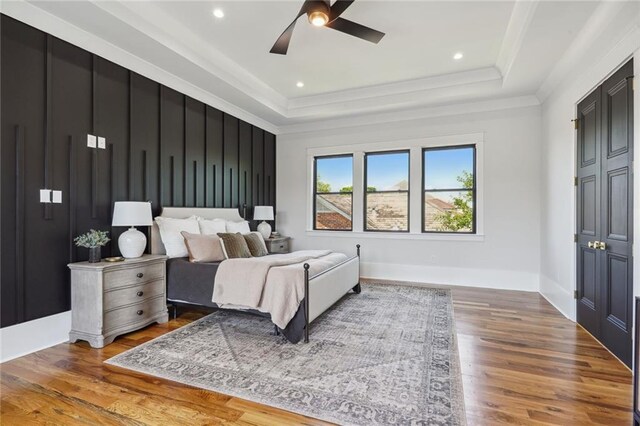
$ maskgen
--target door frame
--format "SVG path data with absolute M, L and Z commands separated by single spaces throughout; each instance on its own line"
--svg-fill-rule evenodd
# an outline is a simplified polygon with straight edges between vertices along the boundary
M 635 145 L 640 139 L 640 80 L 640 48 L 628 55 L 593 84 L 584 91 L 581 97 L 572 103 L 574 119 L 579 104 L 596 89 L 631 60 L 633 61 L 634 74 L 633 107 L 633 122 L 634 126 L 633 135 L 634 148 L 633 153 L 632 173 L 634 177 L 640 173 L 640 147 Z M 640 185 L 635 182 L 639 180 L 634 178 L 632 182 L 633 204 L 633 233 L 632 254 L 633 276 L 633 299 L 640 295 L 640 260 L 635 246 L 636 236 L 636 231 L 640 231 Z M 574 235 L 577 230 L 577 205 L 578 186 L 574 184 L 574 180 L 577 175 L 578 147 L 578 132 L 573 130 L 573 158 L 571 184 L 573 188 L 571 223 Z M 572 241 L 572 262 L 571 279 L 574 294 L 570 319 L 578 325 L 577 318 L 577 300 L 575 296 L 578 289 L 577 256 L 576 243 Z M 632 347 L 635 347 L 635 337 L 636 333 L 635 324 L 635 302 L 632 301 L 632 311 L 633 315 L 631 335 L 632 339 Z M 631 359 L 636 359 L 633 353 Z M 567 124 L 573 126 L 573 122 Z

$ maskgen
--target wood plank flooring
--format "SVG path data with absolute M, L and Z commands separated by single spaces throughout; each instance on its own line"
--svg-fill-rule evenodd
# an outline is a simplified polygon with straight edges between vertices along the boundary
M 469 426 L 510 424 L 523 425 L 629 425 L 631 421 L 632 399 L 631 372 L 583 330 L 567 320 L 537 293 L 453 287 L 456 326 L 462 368 L 467 418 Z M 53 424 L 160 425 L 232 424 L 237 425 L 319 425 L 323 422 L 247 401 L 106 365 L 102 361 L 201 317 L 203 313 L 189 312 L 166 324 L 155 325 L 119 338 L 112 344 L 100 350 L 92 349 L 85 343 L 59 345 L 0 365 L 1 425 Z

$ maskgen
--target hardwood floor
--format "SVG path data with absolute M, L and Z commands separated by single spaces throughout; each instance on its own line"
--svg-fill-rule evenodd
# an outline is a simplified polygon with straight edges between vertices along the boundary
M 567 320 L 539 295 L 534 293 L 454 287 L 453 292 L 456 325 L 462 370 L 467 418 L 469 426 L 506 424 L 527 425 L 584 425 L 588 424 L 627 425 L 631 423 L 632 397 L 631 372 L 583 330 Z M 91 349 L 86 343 L 63 344 L 8 362 L 1 364 L 1 423 L 5 425 L 52 424 L 154 424 L 317 425 L 323 422 L 242 400 L 103 364 L 104 360 L 201 317 L 202 313 L 188 312 L 164 325 L 154 325 L 120 338 L 102 350 Z

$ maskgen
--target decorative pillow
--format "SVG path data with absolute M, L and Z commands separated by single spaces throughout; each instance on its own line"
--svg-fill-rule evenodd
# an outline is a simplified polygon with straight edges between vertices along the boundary
M 266 245 L 262 236 L 259 232 L 252 232 L 243 235 L 252 256 L 255 257 L 261 257 L 269 254 Z
M 220 239 L 217 235 L 207 235 L 193 234 L 183 231 L 180 233 L 183 237 L 188 251 L 190 262 L 198 263 L 201 262 L 215 262 L 224 260 L 225 258 Z
M 184 231 L 194 234 L 200 234 L 197 218 L 193 217 L 183 219 L 156 217 L 155 220 L 158 225 L 162 241 L 165 247 L 166 253 L 170 258 L 181 257 L 188 257 L 189 254 L 182 235 L 181 232 Z
M 199 218 L 198 222 L 201 234 L 206 235 L 216 235 L 219 233 L 223 233 L 227 232 L 226 227 L 226 221 L 222 219 L 216 219 L 210 220 Z
M 237 258 L 248 258 L 252 257 L 248 245 L 241 233 L 219 233 L 218 235 L 219 236 L 222 244 L 222 248 L 226 258 L 228 259 Z
M 226 224 L 226 232 L 229 233 L 238 233 L 245 234 L 251 232 L 249 225 L 250 224 L 246 221 L 235 222 L 227 221 Z

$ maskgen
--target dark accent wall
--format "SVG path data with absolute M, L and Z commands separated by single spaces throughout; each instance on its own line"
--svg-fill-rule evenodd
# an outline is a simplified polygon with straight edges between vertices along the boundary
M 68 43 L 2 14 L 0 54 L 1 125 L 0 268 L 1 326 L 5 327 L 65 311 L 70 308 L 70 289 L 67 263 L 87 260 L 87 249 L 75 248 L 72 239 L 91 228 L 111 231 L 112 242 L 103 249 L 103 256 L 118 255 L 117 238 L 124 229 L 110 227 L 113 202 L 124 200 L 150 201 L 155 215 L 165 206 L 236 207 L 250 219 L 254 205 L 273 205 L 275 201 L 275 136 L 263 130 Z M 63 204 L 43 204 L 39 203 L 39 190 L 44 188 L 63 191 Z M 106 137 L 107 149 L 93 149 L 86 146 L 87 133 Z

